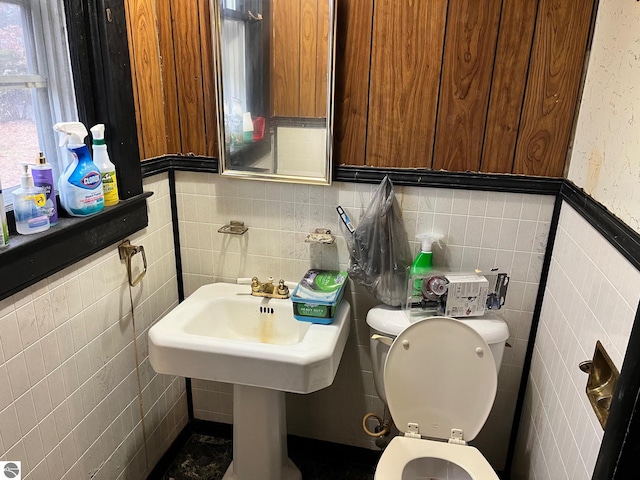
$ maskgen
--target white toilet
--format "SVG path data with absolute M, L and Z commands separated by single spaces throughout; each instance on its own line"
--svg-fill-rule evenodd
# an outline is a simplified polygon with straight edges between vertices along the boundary
M 509 329 L 503 321 L 495 316 L 459 320 L 446 317 L 431 317 L 410 323 L 403 311 L 381 306 L 371 310 L 366 319 L 374 334 L 371 341 L 374 377 L 380 398 L 387 402 L 396 426 L 405 435 L 395 437 L 386 448 L 377 466 L 375 478 L 382 480 L 436 479 L 441 480 L 499 480 L 497 475 L 487 461 L 477 449 L 466 444 L 477 435 L 489 415 L 497 390 L 497 375 Z

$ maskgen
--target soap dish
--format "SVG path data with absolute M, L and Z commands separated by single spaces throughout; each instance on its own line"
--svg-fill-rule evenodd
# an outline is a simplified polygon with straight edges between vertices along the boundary
M 308 235 L 305 240 L 306 243 L 310 243 L 333 244 L 335 241 L 335 236 L 330 233 L 332 232 L 328 229 L 322 228 L 316 228 L 314 232 Z

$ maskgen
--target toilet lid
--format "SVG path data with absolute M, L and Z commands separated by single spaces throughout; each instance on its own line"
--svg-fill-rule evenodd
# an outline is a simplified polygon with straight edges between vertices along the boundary
M 400 430 L 406 432 L 409 424 L 418 424 L 420 436 L 449 440 L 452 429 L 461 429 L 465 441 L 473 440 L 483 426 L 493 405 L 497 387 L 497 374 L 493 356 L 488 345 L 475 330 L 463 323 L 449 317 L 431 317 L 410 325 L 396 338 L 389 351 L 384 370 L 385 391 L 390 411 L 395 423 Z

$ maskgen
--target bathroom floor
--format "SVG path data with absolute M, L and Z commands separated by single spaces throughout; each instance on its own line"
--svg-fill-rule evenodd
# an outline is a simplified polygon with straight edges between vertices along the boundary
M 290 457 L 300 470 L 304 480 L 372 480 L 379 453 L 362 449 L 313 440 L 290 436 L 288 448 Z M 197 433 L 193 433 L 179 452 L 163 476 L 161 480 L 217 480 L 222 478 L 232 459 L 232 439 L 217 437 Z

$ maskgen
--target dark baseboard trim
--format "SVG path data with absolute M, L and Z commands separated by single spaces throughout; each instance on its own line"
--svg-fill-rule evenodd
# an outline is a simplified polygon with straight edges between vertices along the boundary
M 167 450 L 163 455 L 147 477 L 147 480 L 161 480 L 166 472 L 182 449 L 186 444 L 190 438 L 193 432 L 189 423 L 188 422 Z
M 640 271 L 640 235 L 584 191 L 569 180 L 565 180 L 560 191 L 561 197 L 570 205 L 611 244 L 622 255 Z

